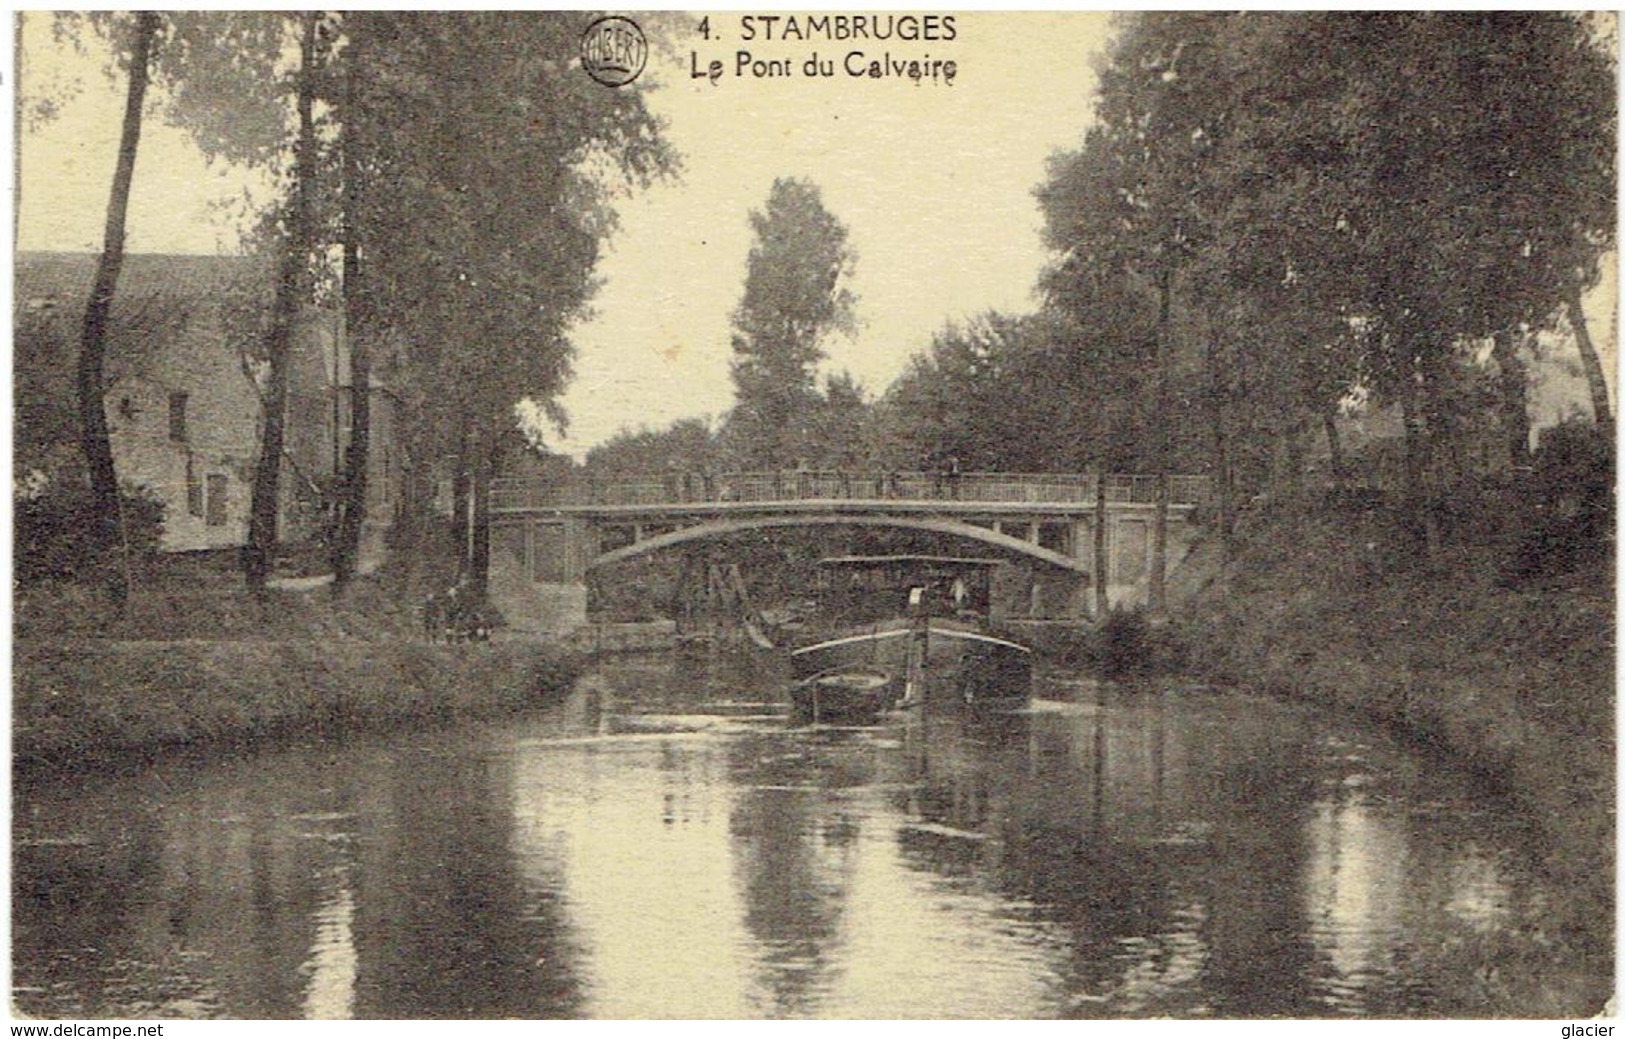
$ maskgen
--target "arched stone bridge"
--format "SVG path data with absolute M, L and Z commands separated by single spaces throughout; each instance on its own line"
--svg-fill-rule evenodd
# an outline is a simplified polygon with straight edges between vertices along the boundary
M 1078 474 L 782 472 L 772 473 L 682 474 L 564 483 L 496 479 L 491 490 L 492 544 L 491 591 L 499 607 L 516 627 L 543 630 L 570 628 L 586 621 L 586 574 L 666 549 L 747 532 L 819 527 L 856 526 L 922 531 L 980 546 L 989 555 L 1009 559 L 1026 583 L 1016 614 L 1032 618 L 1079 619 L 1089 616 L 1093 602 L 1095 524 L 1104 519 L 1106 534 L 1106 586 L 1111 604 L 1132 604 L 1145 601 L 1158 485 L 1154 476 L 1107 476 L 1103 509 L 1097 502 L 1098 477 Z M 1168 567 L 1176 566 L 1190 545 L 1189 516 L 1209 495 L 1206 477 L 1170 476 L 1167 480 L 1169 508 Z

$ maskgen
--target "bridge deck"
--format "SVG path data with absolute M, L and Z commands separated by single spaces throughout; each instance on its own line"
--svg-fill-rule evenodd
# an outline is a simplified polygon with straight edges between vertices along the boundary
M 498 479 L 491 484 L 492 512 L 550 511 L 632 515 L 677 511 L 700 514 L 794 510 L 810 512 L 866 512 L 891 511 L 953 513 L 1043 512 L 1076 513 L 1095 507 L 1096 477 L 1087 474 L 909 473 L 786 471 L 774 473 L 680 473 L 599 481 L 548 482 L 524 479 Z M 1157 497 L 1156 476 L 1114 475 L 1107 477 L 1107 504 L 1154 505 Z M 1167 478 L 1169 504 L 1188 507 L 1208 501 L 1210 480 L 1204 476 L 1172 475 Z

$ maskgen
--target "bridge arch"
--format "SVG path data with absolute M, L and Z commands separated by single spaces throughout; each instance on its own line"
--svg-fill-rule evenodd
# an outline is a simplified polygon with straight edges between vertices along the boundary
M 707 521 L 644 539 L 599 555 L 588 563 L 589 569 L 608 566 L 692 541 L 771 528 L 829 526 L 868 526 L 921 531 L 965 538 L 1030 558 L 1073 573 L 1090 573 L 1090 567 L 1083 561 L 1024 540 L 964 521 L 934 518 L 878 515 L 804 515 L 800 516 L 756 516 Z

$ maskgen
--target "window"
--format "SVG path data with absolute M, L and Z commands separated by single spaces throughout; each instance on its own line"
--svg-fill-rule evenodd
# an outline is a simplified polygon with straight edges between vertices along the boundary
M 188 514 L 195 517 L 202 517 L 204 513 L 204 497 L 203 486 L 195 470 L 192 458 L 188 456 L 186 468 L 186 497 Z
M 169 440 L 177 442 L 185 442 L 187 438 L 186 410 L 189 396 L 186 392 L 170 392 L 169 397 L 169 412 L 168 416 Z
M 227 518 L 227 476 L 220 474 L 211 474 L 206 477 L 207 485 L 206 522 L 207 526 L 225 526 Z

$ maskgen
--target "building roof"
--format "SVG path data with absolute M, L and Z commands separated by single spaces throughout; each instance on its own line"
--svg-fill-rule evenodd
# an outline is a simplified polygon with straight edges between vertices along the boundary
M 268 297 L 273 287 L 271 264 L 261 257 L 129 253 L 123 258 L 117 290 L 117 297 L 186 297 L 202 299 L 230 292 L 257 292 Z M 14 275 L 15 305 L 22 309 L 65 304 L 81 308 L 89 291 L 99 257 L 92 253 L 26 252 L 16 253 Z
M 262 306 L 269 301 L 274 286 L 267 261 L 256 257 L 152 254 L 126 254 L 121 268 L 108 329 L 106 373 L 107 386 L 138 371 L 170 334 L 185 326 L 196 309 L 240 297 L 245 306 Z M 37 252 L 17 253 L 14 268 L 14 365 L 60 365 L 77 356 L 80 324 L 93 282 L 98 257 L 92 254 Z
M 134 253 L 125 256 L 118 281 L 109 333 L 105 378 L 108 386 L 142 370 L 154 351 L 173 333 L 184 327 L 198 308 L 240 305 L 246 311 L 269 307 L 275 293 L 276 264 L 265 257 Z M 79 329 L 99 258 L 89 253 L 19 252 L 13 265 L 15 366 L 64 364 L 77 356 Z M 341 335 L 326 334 L 306 342 L 303 349 L 320 351 L 308 374 L 330 387 L 336 366 L 339 386 L 349 386 L 348 352 Z M 386 390 L 390 354 L 375 358 L 371 384 L 373 390 Z M 306 308 L 304 319 L 334 330 L 337 317 L 333 312 Z M 245 315 L 244 322 L 226 321 L 238 329 L 258 318 Z M 340 351 L 336 365 L 331 353 Z

